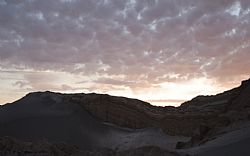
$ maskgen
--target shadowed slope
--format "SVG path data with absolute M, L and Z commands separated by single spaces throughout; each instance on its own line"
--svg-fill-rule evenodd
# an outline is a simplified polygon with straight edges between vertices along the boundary
M 36 93 L 30 94 L 18 101 L 11 104 L 6 105 L 1 108 L 0 113 L 1 128 L 0 131 L 1 136 L 14 136 L 18 138 L 27 139 L 38 139 L 45 138 L 49 140 L 54 142 L 63 141 L 80 146 L 81 148 L 88 149 L 98 145 L 99 140 L 103 136 L 109 132 L 107 126 L 101 124 L 92 117 L 83 109 L 79 105 L 72 103 L 68 103 L 63 100 L 63 95 L 47 92 L 44 93 Z

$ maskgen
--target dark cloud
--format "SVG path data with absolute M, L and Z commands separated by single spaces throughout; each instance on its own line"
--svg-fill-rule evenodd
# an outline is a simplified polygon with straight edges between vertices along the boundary
M 211 77 L 223 82 L 226 77 L 233 80 L 240 75 L 249 75 L 250 71 L 246 68 L 249 64 L 250 30 L 249 24 L 250 14 L 250 4 L 248 0 L 175 0 L 130 0 L 126 1 L 120 0 L 57 0 L 53 1 L 43 0 L 1 0 L 0 5 L 0 64 L 6 68 L 15 68 L 20 66 L 25 69 L 61 71 L 89 76 L 97 75 L 101 77 L 109 77 L 91 81 L 96 83 L 128 86 L 132 88 L 147 87 L 164 82 L 181 81 L 197 77 Z M 36 88 L 59 88 L 48 84 L 42 84 L 33 81 L 42 81 L 43 76 L 33 77 L 25 76 L 26 80 L 39 86 L 30 86 Z M 16 85 L 24 87 L 27 83 L 18 81 Z M 116 80 L 114 76 L 122 76 L 123 80 Z M 61 88 L 71 88 L 65 85 Z

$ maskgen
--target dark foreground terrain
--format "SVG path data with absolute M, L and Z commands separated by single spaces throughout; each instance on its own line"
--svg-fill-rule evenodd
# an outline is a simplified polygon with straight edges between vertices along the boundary
M 210 156 L 239 156 L 250 155 L 250 80 L 246 80 L 238 87 L 220 94 L 211 96 L 199 96 L 189 101 L 184 103 L 179 107 L 159 107 L 153 106 L 148 103 L 138 100 L 99 94 L 65 94 L 49 92 L 38 92 L 29 94 L 17 101 L 0 107 L 0 155 L 9 156 L 21 155 L 26 156 L 36 155 L 40 156 L 55 155 L 60 155 L 113 156 L 139 156 L 144 155 L 151 156 L 170 156 L 187 155 Z

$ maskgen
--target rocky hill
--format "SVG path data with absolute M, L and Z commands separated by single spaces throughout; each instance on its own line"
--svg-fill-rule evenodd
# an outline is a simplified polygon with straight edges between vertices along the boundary
M 109 95 L 95 94 L 77 94 L 67 95 L 70 102 L 78 103 L 96 117 L 102 121 L 112 123 L 124 127 L 134 128 L 157 127 L 161 128 L 166 133 L 172 135 L 176 135 L 193 136 L 202 127 L 212 128 L 217 127 L 223 127 L 233 122 L 241 120 L 247 120 L 249 117 L 250 95 L 250 80 L 246 80 L 238 87 L 220 94 L 211 96 L 198 96 L 190 101 L 184 103 L 179 107 L 159 107 L 153 106 L 148 103 L 139 100 L 120 97 L 114 97 Z
M 59 150 L 63 153 L 69 150 L 86 155 L 91 155 L 88 151 L 92 151 L 92 156 L 99 153 L 94 151 L 101 151 L 101 153 L 109 155 L 143 154 L 146 150 L 157 152 L 168 155 L 176 155 L 172 152 L 195 154 L 198 150 L 201 154 L 200 149 L 206 148 L 207 151 L 216 151 L 209 144 L 216 144 L 216 147 L 223 145 L 222 149 L 229 150 L 230 145 L 224 145 L 224 142 L 229 142 L 228 138 L 232 137 L 241 138 L 237 142 L 250 142 L 245 138 L 250 138 L 250 134 L 244 132 L 249 130 L 250 110 L 250 79 L 245 81 L 238 87 L 233 89 L 216 95 L 208 96 L 198 96 L 191 100 L 184 103 L 179 107 L 157 107 L 136 99 L 131 99 L 123 97 L 117 97 L 104 94 L 65 94 L 49 92 L 42 92 L 30 93 L 23 98 L 13 103 L 4 105 L 0 107 L 0 137 L 4 137 L 0 140 L 0 151 L 12 151 L 17 148 L 19 152 L 26 152 L 20 149 L 26 149 L 30 152 L 36 151 L 36 146 L 41 145 L 35 141 L 45 139 L 47 143 L 41 143 L 47 146 L 45 150 L 49 154 L 51 149 Z M 243 150 L 247 153 L 245 146 L 237 144 L 238 150 Z M 218 144 L 223 139 L 228 140 Z M 16 141 L 13 137 L 23 141 Z M 12 136 L 6 139 L 5 136 Z M 231 142 L 233 146 L 236 142 Z
M 178 141 L 188 141 L 188 137 L 174 136 L 170 136 L 162 132 L 162 130 L 156 127 L 146 127 L 142 129 L 133 129 L 126 127 L 121 127 L 110 122 L 103 122 L 96 118 L 94 114 L 90 114 L 81 102 L 73 101 L 74 96 L 86 98 L 84 101 L 90 103 L 89 98 L 94 99 L 99 96 L 105 96 L 107 95 L 79 94 L 64 94 L 49 92 L 37 92 L 35 93 L 31 93 L 16 102 L 2 106 L 0 110 L 0 138 L 3 137 L 2 142 L 0 140 L 0 149 L 4 154 L 16 152 L 22 153 L 28 150 L 25 156 L 30 153 L 37 155 L 37 152 L 43 152 L 36 149 L 44 149 L 45 152 L 39 154 L 51 154 L 51 149 L 63 152 L 69 148 L 77 146 L 84 155 L 88 155 L 84 152 L 93 151 L 95 155 L 100 155 L 95 151 L 99 151 L 104 154 L 107 152 L 118 153 L 121 155 L 129 153 L 132 155 L 138 152 L 143 154 L 143 151 L 158 149 L 162 154 L 167 153 L 167 155 L 171 154 Z M 144 115 L 144 110 L 135 115 Z M 14 139 L 4 138 L 5 136 L 9 136 Z M 112 97 L 116 100 L 121 98 L 116 97 Z M 17 139 L 22 141 L 15 141 L 15 137 Z M 56 149 L 62 146 L 63 149 Z M 40 140 L 46 140 L 44 141 L 40 142 Z M 128 107 L 128 113 L 130 108 Z M 65 145 L 70 145 L 69 147 Z

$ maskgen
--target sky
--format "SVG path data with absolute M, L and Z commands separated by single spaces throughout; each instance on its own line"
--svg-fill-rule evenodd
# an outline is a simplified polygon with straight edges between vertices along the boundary
M 93 92 L 136 98 L 150 102 L 155 105 L 177 105 L 198 95 L 206 95 L 215 94 L 239 85 L 242 80 L 250 78 L 250 0 L 244 0 L 118 0 L 0 0 L 0 104 L 15 101 L 30 92 L 47 90 L 66 93 Z

